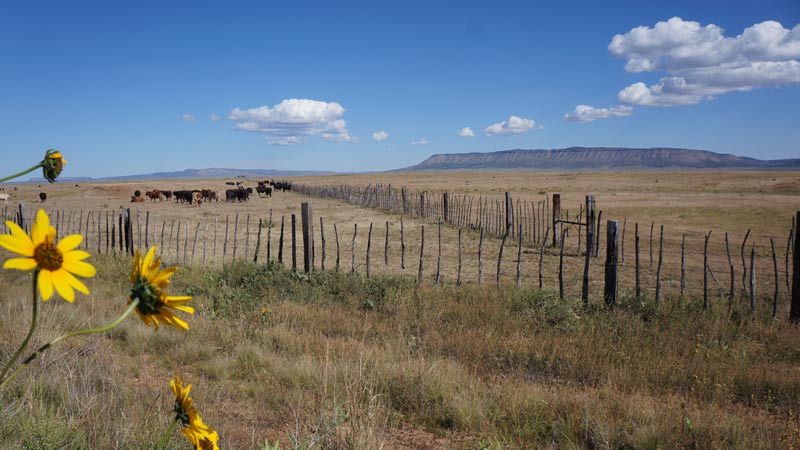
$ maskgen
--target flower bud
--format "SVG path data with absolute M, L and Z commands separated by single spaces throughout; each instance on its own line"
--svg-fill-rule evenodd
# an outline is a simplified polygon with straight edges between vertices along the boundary
M 55 181 L 62 171 L 64 165 L 66 165 L 66 161 L 63 157 L 60 151 L 53 149 L 48 149 L 43 162 L 43 176 L 51 183 Z

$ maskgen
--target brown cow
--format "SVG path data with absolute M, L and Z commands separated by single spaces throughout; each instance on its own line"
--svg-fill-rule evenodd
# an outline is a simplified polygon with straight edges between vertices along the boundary
M 151 191 L 147 191 L 145 194 L 153 201 L 157 200 L 161 201 L 163 200 L 162 193 L 161 191 L 157 190 L 153 190 Z
M 144 197 L 136 196 L 131 196 L 131 202 L 144 202 Z
M 202 192 L 196 191 L 194 191 L 193 194 L 193 199 L 197 206 L 200 206 L 203 200 L 203 196 Z

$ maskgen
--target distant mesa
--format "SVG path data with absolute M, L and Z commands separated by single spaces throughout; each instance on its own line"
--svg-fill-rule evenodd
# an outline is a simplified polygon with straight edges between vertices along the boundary
M 563 149 L 518 149 L 484 153 L 462 153 L 434 154 L 419 164 L 401 169 L 396 171 L 431 171 L 454 170 L 479 171 L 504 170 L 541 171 L 610 171 L 661 170 L 707 170 L 711 169 L 728 170 L 732 169 L 749 170 L 755 169 L 768 170 L 800 170 L 800 159 L 763 160 L 703 150 L 668 148 L 616 148 L 594 147 L 571 147 Z

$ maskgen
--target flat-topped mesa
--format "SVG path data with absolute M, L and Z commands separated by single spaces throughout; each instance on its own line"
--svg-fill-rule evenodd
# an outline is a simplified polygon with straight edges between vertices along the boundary
M 484 153 L 463 153 L 435 154 L 417 165 L 401 169 L 405 171 L 432 170 L 622 170 L 640 170 L 667 169 L 671 170 L 730 169 L 800 169 L 800 159 L 765 160 L 701 150 L 670 148 L 616 148 L 594 147 L 569 147 L 571 148 L 547 150 L 542 149 L 530 150 L 518 149 Z

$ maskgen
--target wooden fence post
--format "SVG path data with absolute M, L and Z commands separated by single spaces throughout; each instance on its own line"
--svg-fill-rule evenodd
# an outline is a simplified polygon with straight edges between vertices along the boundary
M 403 214 L 408 214 L 407 197 L 407 188 L 406 186 L 402 186 L 401 190 L 402 202 L 402 208 Z
M 385 264 L 387 267 L 389 263 L 388 261 L 389 241 L 389 232 L 390 234 L 389 225 L 389 221 L 386 221 L 385 224 L 386 228 L 385 237 L 384 256 Z
M 296 241 L 297 243 L 296 236 L 296 215 L 292 213 L 291 218 L 291 234 L 292 266 L 291 271 L 296 272 L 297 270 L 297 248 Z M 234 239 L 234 245 L 235 241 Z M 235 244 L 234 248 L 235 249 Z
M 585 210 L 586 242 L 586 248 L 584 260 L 584 269 L 582 281 L 582 300 L 585 305 L 588 305 L 589 283 L 589 269 L 592 250 L 594 246 L 594 231 L 595 209 L 595 199 L 594 195 L 586 195 L 585 200 L 586 206 Z
M 450 214 L 449 213 L 449 196 L 447 191 L 445 191 L 442 196 L 443 202 L 443 218 L 444 222 L 449 223 Z
M 708 246 L 711 234 L 710 230 L 705 237 L 704 245 L 703 264 L 703 305 L 704 310 L 708 310 L 710 305 L 709 306 L 708 287 Z
M 321 270 L 325 272 L 326 249 L 326 242 L 324 230 L 323 218 L 321 216 L 319 219 L 320 224 L 321 246 L 322 246 L 321 251 Z
M 789 319 L 795 323 L 800 323 L 800 211 L 797 212 L 794 229 L 794 261 L 792 264 L 792 305 L 789 311 Z
M 745 259 L 745 250 L 747 241 L 751 230 L 748 229 L 742 243 L 741 251 L 740 256 L 741 254 L 741 260 L 743 268 L 742 285 L 746 296 L 747 294 L 747 267 Z
M 340 268 L 340 245 L 339 241 L 338 228 L 336 223 L 334 223 L 334 228 L 336 247 L 336 258 L 335 269 L 336 273 L 338 273 Z
M 283 255 L 284 239 L 285 217 L 286 216 L 282 216 L 281 219 L 281 225 L 279 238 L 278 261 L 279 263 L 283 264 Z
M 505 233 L 508 234 L 513 232 L 514 220 L 514 210 L 512 196 L 511 192 L 505 192 Z
M 441 280 L 441 267 L 442 241 L 441 237 L 442 223 L 441 220 L 438 224 L 438 243 L 437 262 L 437 266 L 435 282 L 436 285 L 439 285 Z
M 484 228 L 481 226 L 479 236 L 478 259 L 478 286 L 482 286 L 483 282 L 483 271 L 482 256 L 484 236 Z
M 366 255 L 366 272 L 367 278 L 370 278 L 370 260 L 371 240 L 371 236 L 373 227 L 373 223 L 371 221 L 368 233 L 368 237 Z
M 795 224 L 793 242 L 794 240 L 793 259 L 792 287 L 791 294 L 790 320 L 795 323 L 800 323 L 800 230 L 800 211 L 797 211 Z
M 654 226 L 654 222 L 651 222 L 649 241 L 649 264 L 651 269 L 652 269 L 654 260 L 653 259 L 653 238 Z
M 460 226 L 458 229 L 458 266 L 457 275 L 456 286 L 461 286 L 462 282 L 462 229 Z
M 729 310 L 733 308 L 734 300 L 735 283 L 734 266 L 731 259 L 728 235 L 726 231 L 725 235 L 726 253 L 729 264 L 730 276 L 729 302 Z
M 419 263 L 418 280 L 417 284 L 421 286 L 423 274 L 423 268 L 424 246 L 424 223 L 421 226 L 421 237 L 420 250 Z
M 353 237 L 351 243 L 351 273 L 355 272 L 355 246 L 357 234 L 357 224 L 358 223 L 354 224 L 354 232 Z
M 609 220 L 607 223 L 607 247 L 605 269 L 604 297 L 607 305 L 612 307 L 616 306 L 617 299 L 618 283 L 618 235 L 617 231 L 618 225 L 618 221 Z
M 403 218 L 400 218 L 401 241 L 401 269 L 405 271 L 405 252 L 406 248 L 404 236 L 404 223 Z M 405 191 L 405 186 L 403 188 Z M 405 204 L 405 200 L 404 201 L 404 206 Z M 405 199 L 405 195 L 404 198 Z
M 755 244 L 752 244 L 751 250 L 750 267 L 749 282 L 750 294 L 751 312 L 755 314 L 756 298 L 755 272 L 756 266 L 756 255 Z
M 640 240 L 638 222 L 635 222 L 635 296 L 638 301 L 641 295 L 640 262 Z
M 267 227 L 268 228 L 267 233 L 267 263 L 271 263 L 271 233 L 273 214 L 272 208 L 270 208 L 269 213 L 269 217 Z
M 660 301 L 661 283 L 661 278 L 663 262 L 663 251 L 664 229 L 663 223 L 660 227 L 660 231 L 659 250 L 657 267 L 656 280 L 656 286 L 655 301 L 657 305 Z
M 774 241 L 771 237 L 770 241 L 772 252 L 774 272 L 774 280 L 775 286 L 773 298 L 773 311 L 772 315 L 773 319 L 777 317 L 778 300 L 779 288 L 779 280 L 777 258 L 775 250 Z
M 312 227 L 313 221 L 311 207 L 308 202 L 301 202 L 301 216 L 302 236 L 304 248 L 303 261 L 304 272 L 309 273 L 312 268 L 311 246 L 312 244 L 311 236 L 313 232 Z
M 552 220 L 553 238 L 552 245 L 554 246 L 558 244 L 559 237 L 562 233 L 560 231 L 562 227 L 560 223 L 561 209 L 561 198 L 560 194 L 553 194 L 552 199 L 553 197 Z

